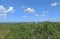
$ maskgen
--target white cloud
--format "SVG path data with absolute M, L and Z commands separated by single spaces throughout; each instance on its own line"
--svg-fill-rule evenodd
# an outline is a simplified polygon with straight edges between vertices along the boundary
M 24 12 L 30 13 L 28 14 L 33 14 L 34 16 L 38 16 L 40 15 L 36 13 L 35 9 L 29 7 L 23 6 L 22 5 L 22 10 L 23 8 Z M 23 18 L 27 17 L 28 16 L 23 16 Z
M 0 16 L 6 16 L 8 14 L 0 14 Z
M 5 11 L 5 13 L 9 13 L 13 12 L 13 7 L 9 7 L 9 9 Z
M 6 18 L 7 14 L 0 14 L 0 17 Z
M 2 17 L 6 17 L 7 14 L 13 12 L 14 8 L 13 10 L 13 7 L 9 7 L 9 9 L 6 9 L 4 6 L 0 5 L 0 16 Z
M 36 13 L 35 16 L 39 16 L 40 15 Z
M 50 4 L 52 5 L 50 6 L 55 6 L 60 5 L 60 3 L 56 2 L 54 2 Z
M 0 12 L 6 10 L 1 4 L 0 6 Z
M 36 11 L 32 8 L 28 8 L 30 7 L 24 9 L 24 11 L 28 13 L 34 13 Z

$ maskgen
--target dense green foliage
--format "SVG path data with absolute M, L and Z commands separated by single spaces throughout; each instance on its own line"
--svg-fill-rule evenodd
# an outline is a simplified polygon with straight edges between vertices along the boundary
M 42 22 L 44 23 L 36 23 L 38 24 L 34 23 L 12 23 L 14 24 L 10 23 L 7 23 L 3 24 L 5 23 L 0 23 L 0 39 L 60 39 L 60 23 L 46 22 Z

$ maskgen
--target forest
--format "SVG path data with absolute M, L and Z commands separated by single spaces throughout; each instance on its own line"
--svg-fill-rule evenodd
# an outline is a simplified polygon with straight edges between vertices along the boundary
M 19 23 L 0 23 L 0 39 L 60 39 L 60 22 L 37 22 L 39 23 L 31 22 L 23 22 Z

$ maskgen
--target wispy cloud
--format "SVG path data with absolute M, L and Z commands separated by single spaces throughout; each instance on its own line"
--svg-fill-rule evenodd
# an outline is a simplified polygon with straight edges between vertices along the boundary
M 6 14 L 0 14 L 0 16 L 3 16 L 1 17 L 8 15 Z
M 0 5 L 0 16 L 2 17 L 6 17 L 7 14 L 13 12 L 14 8 L 13 10 L 13 7 L 9 7 L 9 9 L 6 9 L 4 6 Z
M 26 18 L 29 17 L 25 15 L 21 17 Z
M 52 5 L 50 6 L 55 6 L 60 5 L 60 3 L 56 2 L 54 2 L 50 4 Z
M 56 20 L 56 18 L 52 18 L 52 20 Z
M 43 17 L 47 15 L 43 14 L 42 17 L 43 15 Z
M 42 10 L 42 15 L 40 16 L 46 16 L 47 13 L 48 15 L 49 11 L 47 10 L 43 11 Z
M 35 16 L 39 16 L 39 14 L 35 13 Z
M 42 12 L 45 13 L 45 14 L 49 12 L 47 10 Z

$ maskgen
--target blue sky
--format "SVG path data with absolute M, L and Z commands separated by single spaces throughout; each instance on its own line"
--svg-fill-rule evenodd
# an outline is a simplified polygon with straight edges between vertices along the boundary
M 60 0 L 0 0 L 0 22 L 33 22 L 38 21 L 39 22 L 46 21 L 59 22 L 60 22 Z

